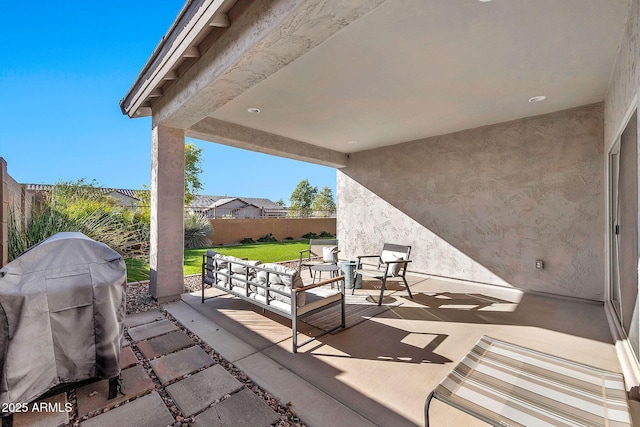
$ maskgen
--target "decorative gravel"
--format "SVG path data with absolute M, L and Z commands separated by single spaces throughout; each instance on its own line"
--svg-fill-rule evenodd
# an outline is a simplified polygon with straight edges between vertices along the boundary
M 215 362 L 224 368 L 247 388 L 252 391 L 280 415 L 280 419 L 274 426 L 307 427 L 291 407 L 291 402 L 282 403 L 254 383 L 247 375 L 217 353 L 196 335 L 192 333 L 155 302 L 149 294 L 148 281 L 131 283 L 127 285 L 127 315 L 154 309 L 158 309 L 171 321 L 190 337 L 194 343 L 202 348 Z M 143 353 L 139 351 L 135 343 L 130 345 L 154 382 L 157 391 L 176 420 L 173 427 L 183 427 L 190 426 L 193 421 L 193 417 L 188 418 L 184 416 L 155 375 Z M 68 395 L 68 400 L 73 406 L 69 425 L 76 426 L 87 417 L 79 419 L 77 415 L 77 401 L 74 389 Z M 193 292 L 201 289 L 201 276 L 197 275 L 185 276 L 185 292 Z M 125 338 L 131 340 L 125 330 Z

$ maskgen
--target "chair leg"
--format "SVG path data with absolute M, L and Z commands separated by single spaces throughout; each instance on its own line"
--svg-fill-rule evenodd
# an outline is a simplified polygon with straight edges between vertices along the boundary
M 382 301 L 384 293 L 386 286 L 386 276 L 381 279 L 382 286 L 381 284 L 381 290 L 379 299 L 378 306 L 381 306 Z
M 292 345 L 292 349 L 293 353 L 297 353 L 297 347 L 298 349 L 297 342 L 297 316 L 292 317 Z
M 406 280 L 405 276 L 403 274 L 402 278 L 404 282 L 410 297 L 410 299 L 413 299 L 413 297 L 409 286 L 407 281 Z
M 425 407 L 424 411 L 425 415 L 425 427 L 429 427 L 429 412 L 428 414 L 430 403 L 434 395 L 434 394 L 433 390 L 428 396 L 425 403 Z
M 352 278 L 352 288 L 351 295 L 354 295 L 355 289 L 356 289 L 358 274 L 357 272 L 354 272 L 354 274 Z M 346 287 L 346 282 L 345 285 Z
M 346 319 L 345 321 L 346 316 L 345 297 L 343 292 L 341 304 L 341 326 L 343 329 L 346 328 Z M 343 283 L 343 290 L 345 285 Z

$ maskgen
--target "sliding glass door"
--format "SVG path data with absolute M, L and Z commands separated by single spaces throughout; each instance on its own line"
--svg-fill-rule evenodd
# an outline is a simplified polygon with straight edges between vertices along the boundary
M 638 325 L 638 187 L 637 111 L 631 118 L 620 138 L 619 148 L 613 150 L 610 155 L 610 199 L 611 248 L 611 291 L 610 299 L 616 312 L 620 324 L 627 335 L 631 346 L 637 358 L 640 353 L 640 337 Z

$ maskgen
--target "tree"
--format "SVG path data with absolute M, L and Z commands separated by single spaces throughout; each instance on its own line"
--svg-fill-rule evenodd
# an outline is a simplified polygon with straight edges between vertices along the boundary
M 202 172 L 202 161 L 201 157 L 203 149 L 198 147 L 192 142 L 185 143 L 185 206 L 190 206 L 190 205 L 198 191 L 204 189 L 200 180 L 200 175 Z
M 278 206 L 285 208 L 286 206 L 286 202 L 281 198 L 279 199 L 275 202 Z
M 151 221 L 150 216 L 150 205 L 151 207 L 150 188 L 145 184 L 143 184 L 143 190 L 137 190 L 135 194 L 139 201 L 138 208 L 136 209 L 136 213 L 146 224 L 150 224 Z
M 317 195 L 314 200 L 312 206 L 313 211 L 315 211 L 317 216 L 326 217 L 332 216 L 335 212 L 336 206 L 331 188 L 325 186 Z
M 185 194 L 184 203 L 185 207 L 190 205 L 198 191 L 203 189 L 199 176 L 202 172 L 202 161 L 201 157 L 203 149 L 198 147 L 192 142 L 185 143 Z M 146 218 L 150 218 L 150 190 L 148 186 L 143 185 L 143 190 L 137 191 L 136 197 L 140 200 L 139 207 L 139 213 Z
M 297 186 L 291 194 L 289 212 L 294 215 L 302 217 L 309 217 L 312 210 L 312 205 L 318 191 L 317 187 L 312 186 L 307 179 L 304 179 L 299 182 Z

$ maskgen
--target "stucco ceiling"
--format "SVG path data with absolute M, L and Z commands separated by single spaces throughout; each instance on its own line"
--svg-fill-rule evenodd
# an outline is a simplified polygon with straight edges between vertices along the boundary
M 386 2 L 289 64 L 209 114 L 212 118 L 279 135 L 344 153 L 348 153 L 550 112 L 602 101 L 605 96 L 628 10 L 629 0 L 495 0 L 488 2 L 473 0 L 394 0 Z M 546 102 L 528 103 L 529 98 L 545 94 Z M 260 114 L 249 114 L 248 108 L 260 108 Z

